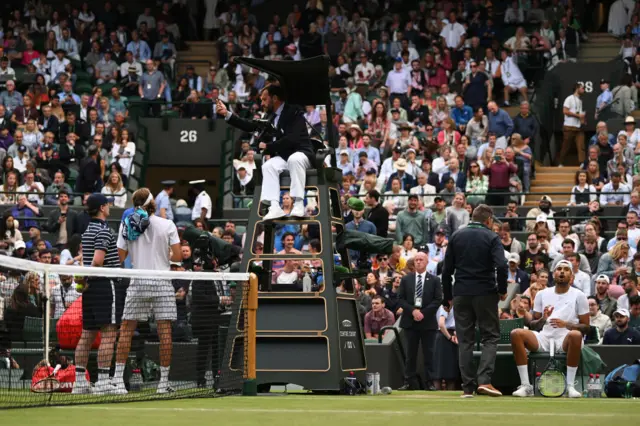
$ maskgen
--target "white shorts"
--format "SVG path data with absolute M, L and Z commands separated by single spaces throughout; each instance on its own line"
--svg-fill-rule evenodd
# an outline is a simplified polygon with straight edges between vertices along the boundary
M 539 345 L 538 352 L 550 352 L 551 345 L 551 341 L 554 340 L 554 347 L 555 353 L 564 353 L 563 345 L 566 335 L 559 337 L 552 337 L 547 334 L 539 333 L 541 332 L 532 331 L 535 335 L 537 339 Z
M 518 89 L 526 88 L 527 87 L 527 83 L 526 80 L 522 79 L 514 81 L 508 81 L 507 87 Z
M 168 320 L 174 322 L 177 318 L 177 311 L 175 293 L 172 283 L 169 281 L 147 280 L 132 280 L 128 288 L 125 303 L 122 320 L 148 321 L 149 317 L 153 314 L 156 321 Z

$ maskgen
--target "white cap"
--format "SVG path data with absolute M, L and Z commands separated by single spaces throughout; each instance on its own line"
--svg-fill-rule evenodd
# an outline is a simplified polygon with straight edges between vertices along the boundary
M 14 250 L 23 249 L 27 248 L 26 247 L 26 245 L 24 241 L 22 240 L 18 240 L 14 242 Z
M 520 262 L 520 258 L 518 254 L 514 253 L 510 253 L 507 258 L 507 261 L 510 262 L 514 262 L 517 264 L 521 263 Z
M 195 180 L 189 181 L 190 186 L 191 185 L 202 184 L 206 182 L 206 180 L 205 179 L 201 179 L 199 180 Z
M 536 222 L 546 222 L 547 220 L 547 215 L 543 214 L 541 214 L 536 217 Z
M 630 314 L 628 310 L 626 309 L 620 308 L 615 311 L 613 315 L 620 314 L 618 315 L 624 316 L 628 318 L 630 318 Z
M 344 154 L 349 155 L 349 151 L 345 149 L 344 149 L 340 151 L 341 156 L 342 155 Z
M 607 284 L 610 284 L 610 280 L 608 276 L 604 274 L 601 274 L 596 277 L 596 282 L 599 281 L 606 281 Z
M 183 199 L 179 199 L 176 203 L 176 207 L 188 207 L 188 206 L 187 202 Z

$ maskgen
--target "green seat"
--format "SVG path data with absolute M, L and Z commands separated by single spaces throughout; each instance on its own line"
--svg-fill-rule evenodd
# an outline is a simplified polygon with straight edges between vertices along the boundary
M 170 110 L 166 110 L 161 113 L 161 117 L 175 118 L 179 118 L 180 116 L 180 115 L 179 111 L 176 111 L 172 109 L 168 109 Z
M 77 82 L 86 82 L 90 83 L 92 78 L 91 74 L 86 71 L 83 69 L 77 69 L 75 72 L 77 78 Z
M 43 322 L 42 318 L 29 317 L 25 317 L 23 329 L 23 340 L 27 342 L 43 342 Z
M 115 84 L 109 83 L 104 83 L 106 84 L 102 84 L 99 86 L 102 90 L 103 96 L 110 93 L 111 89 L 111 88 L 115 86 Z
M 524 327 L 524 318 L 517 318 L 515 319 L 510 319 L 500 320 L 500 344 L 511 344 L 511 338 L 510 333 L 511 335 L 512 330 Z
M 84 81 L 78 81 L 75 88 L 75 92 L 81 94 L 91 94 L 93 87 L 90 82 Z

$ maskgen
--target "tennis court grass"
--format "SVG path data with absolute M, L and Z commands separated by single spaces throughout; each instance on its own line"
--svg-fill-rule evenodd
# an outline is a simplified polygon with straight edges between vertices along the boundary
M 235 425 L 361 425 L 418 424 L 468 425 L 481 426 L 543 424 L 547 426 L 564 426 L 575 423 L 584 426 L 601 426 L 605 424 L 634 424 L 637 420 L 638 401 L 619 399 L 586 399 L 580 400 L 532 398 L 528 399 L 479 397 L 461 400 L 458 393 L 441 392 L 437 393 L 396 392 L 386 396 L 357 396 L 275 395 L 252 397 L 235 397 L 156 401 L 151 402 L 51 407 L 3 411 L 0 415 L 3 425 L 50 426 L 60 424 L 67 426 L 99 426 L 132 425 L 141 426 L 222 424 Z

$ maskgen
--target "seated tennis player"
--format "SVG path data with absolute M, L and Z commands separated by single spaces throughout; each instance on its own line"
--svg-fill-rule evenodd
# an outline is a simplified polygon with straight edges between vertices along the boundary
M 548 353 L 553 340 L 555 352 L 564 352 L 568 355 L 566 359 L 567 367 L 567 395 L 571 398 L 581 398 L 581 393 L 576 390 L 574 383 L 580 358 L 584 335 L 589 331 L 589 312 L 587 296 L 582 292 L 571 286 L 573 279 L 573 269 L 570 262 L 563 260 L 556 265 L 554 272 L 555 286 L 541 291 L 535 296 L 533 312 L 533 319 L 527 324 L 530 330 L 522 329 L 514 329 L 511 334 L 511 343 L 521 383 L 513 395 L 520 397 L 529 397 L 534 395 L 534 390 L 529 381 L 527 362 L 527 350 L 531 352 L 543 351 Z

